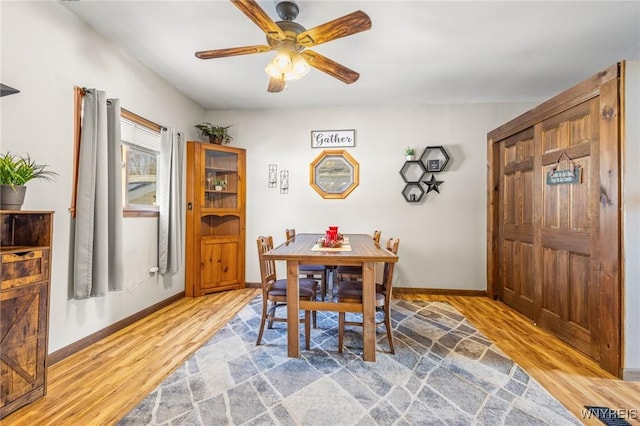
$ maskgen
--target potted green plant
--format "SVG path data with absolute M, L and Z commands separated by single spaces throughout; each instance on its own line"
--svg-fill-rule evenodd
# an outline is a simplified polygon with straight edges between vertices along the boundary
M 227 186 L 227 182 L 225 179 L 221 178 L 217 178 L 215 182 L 215 190 L 218 191 L 222 191 Z
M 415 151 L 413 148 L 409 147 L 407 147 L 405 151 L 406 159 L 408 161 L 413 161 L 415 157 Z
M 57 173 L 47 170 L 47 165 L 38 164 L 27 155 L 26 157 L 18 156 L 8 152 L 0 155 L 0 209 L 5 210 L 20 210 L 23 203 L 26 190 L 26 183 L 34 179 L 43 179 L 52 182 Z
M 208 138 L 209 142 L 216 144 L 227 144 L 231 142 L 233 138 L 228 134 L 228 128 L 232 126 L 226 126 L 214 125 L 208 122 L 204 122 L 195 126 L 200 132 L 202 136 Z

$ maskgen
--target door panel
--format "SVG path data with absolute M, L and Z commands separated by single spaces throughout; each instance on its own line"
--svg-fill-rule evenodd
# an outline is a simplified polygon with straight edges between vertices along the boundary
M 499 271 L 499 279 L 501 283 L 499 287 L 499 296 L 505 303 L 527 316 L 533 318 L 534 273 L 532 268 L 533 262 L 533 185 L 534 181 L 533 166 L 533 129 L 531 128 L 517 134 L 505 141 L 501 150 L 501 171 L 503 186 L 499 213 L 500 229 L 499 241 L 501 264 Z
M 206 241 L 202 241 L 202 257 L 201 286 L 205 291 L 220 287 L 224 288 L 228 286 L 237 284 L 240 277 L 237 260 L 238 246 L 238 241 L 231 239 L 223 239 L 222 241 L 218 240 Z
M 594 119 L 598 111 L 598 99 L 596 98 L 543 122 L 540 127 L 545 149 L 542 153 L 543 180 L 555 168 L 563 171 L 578 165 L 582 171 L 582 181 L 576 184 L 550 185 L 541 185 L 543 202 L 541 242 L 544 252 L 542 268 L 544 279 L 542 302 L 534 315 L 541 326 L 552 331 L 559 337 L 597 360 L 599 356 L 597 348 L 598 325 L 594 318 L 598 317 L 597 282 L 592 275 L 597 269 L 598 259 L 597 246 L 594 242 L 598 234 L 592 225 L 598 222 L 598 212 L 597 195 L 594 191 L 598 174 L 594 167 L 597 163 L 591 160 L 591 152 L 598 152 L 598 120 Z M 555 154 L 556 160 L 550 163 L 551 153 Z

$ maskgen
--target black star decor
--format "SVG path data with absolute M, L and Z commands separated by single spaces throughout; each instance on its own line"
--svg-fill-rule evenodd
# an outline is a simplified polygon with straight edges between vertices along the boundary
M 424 181 L 422 182 L 428 186 L 427 193 L 434 191 L 440 194 L 438 186 L 443 183 L 445 182 L 436 180 L 435 176 L 433 173 L 428 181 Z

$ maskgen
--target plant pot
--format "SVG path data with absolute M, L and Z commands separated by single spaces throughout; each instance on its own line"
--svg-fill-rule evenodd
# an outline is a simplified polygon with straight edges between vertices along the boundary
M 222 138 L 221 136 L 209 135 L 209 142 L 213 144 L 216 144 L 221 145 L 222 143 Z
M 20 210 L 24 201 L 26 190 L 26 186 L 22 185 L 17 185 L 12 188 L 10 185 L 1 184 L 0 187 L 0 210 Z
M 406 160 L 409 161 L 413 161 L 415 157 L 414 155 L 406 155 Z
M 215 186 L 215 191 L 222 191 L 222 186 L 218 185 Z

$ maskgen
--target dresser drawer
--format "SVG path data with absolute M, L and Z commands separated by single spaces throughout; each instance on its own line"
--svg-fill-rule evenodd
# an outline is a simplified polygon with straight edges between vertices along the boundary
M 21 252 L 3 253 L 0 258 L 0 274 L 1 278 L 0 289 L 5 290 L 41 281 L 47 280 L 49 276 L 49 249 L 39 249 L 29 250 Z

